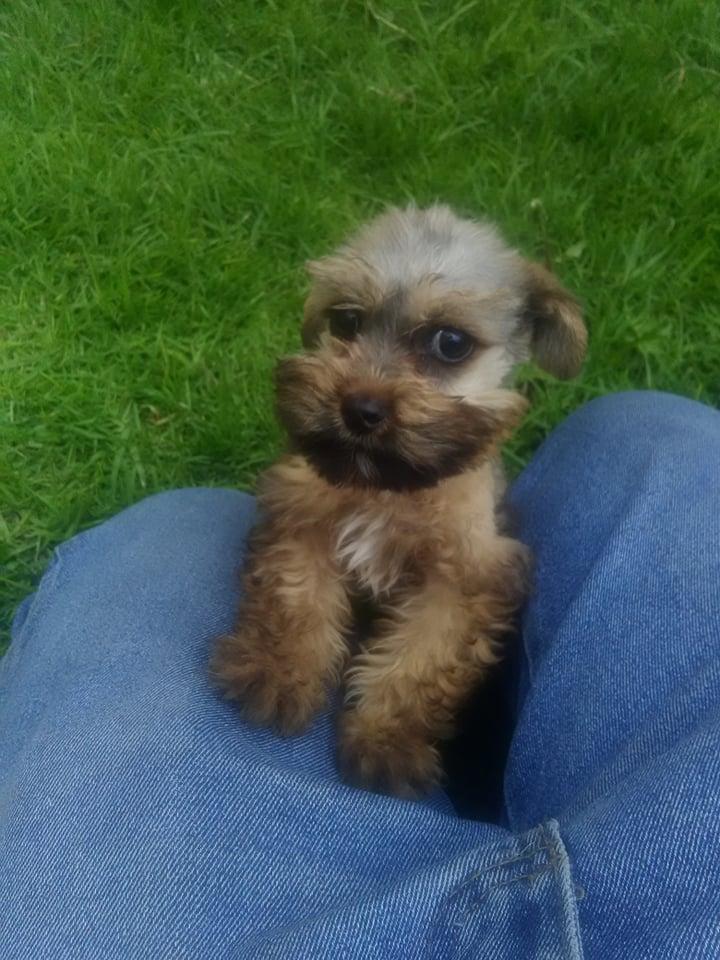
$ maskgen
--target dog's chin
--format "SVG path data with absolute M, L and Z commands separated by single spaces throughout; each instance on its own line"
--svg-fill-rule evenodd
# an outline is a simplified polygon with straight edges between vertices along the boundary
M 295 438 L 296 447 L 306 458 L 318 474 L 331 485 L 338 487 L 351 487 L 382 491 L 409 492 L 430 488 L 437 485 L 442 480 L 463 472 L 478 456 L 477 448 L 468 444 L 451 451 L 446 450 L 443 455 L 432 462 L 414 462 L 392 448 L 371 447 L 354 444 L 328 431 L 308 434 Z

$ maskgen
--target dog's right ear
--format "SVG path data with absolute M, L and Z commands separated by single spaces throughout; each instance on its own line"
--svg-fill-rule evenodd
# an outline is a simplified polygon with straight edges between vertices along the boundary
M 579 372 L 587 349 L 587 333 L 579 303 L 561 284 L 551 271 L 537 263 L 526 261 L 525 266 L 525 317 L 530 326 L 531 338 L 531 352 L 538 365 L 560 379 L 570 379 Z

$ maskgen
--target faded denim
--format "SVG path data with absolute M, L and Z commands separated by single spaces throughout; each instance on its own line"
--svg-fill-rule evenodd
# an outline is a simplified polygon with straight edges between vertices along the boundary
M 460 818 L 443 793 L 421 803 L 396 800 L 346 787 L 335 775 L 332 718 L 322 716 L 307 736 L 287 740 L 244 726 L 234 706 L 220 699 L 207 680 L 206 664 L 211 639 L 230 625 L 237 601 L 237 571 L 254 514 L 253 499 L 233 491 L 198 489 L 158 494 L 61 546 L 36 593 L 17 612 L 12 645 L 0 668 L 0 954 L 3 960 L 203 960 L 212 958 L 396 960 L 455 958 L 566 960 L 692 960 L 720 954 L 720 414 L 688 400 L 648 393 L 619 395 L 593 402 L 567 420 L 547 441 L 511 491 L 523 537 L 536 552 L 538 584 L 524 619 L 514 731 L 505 770 L 503 815 L 497 824 Z

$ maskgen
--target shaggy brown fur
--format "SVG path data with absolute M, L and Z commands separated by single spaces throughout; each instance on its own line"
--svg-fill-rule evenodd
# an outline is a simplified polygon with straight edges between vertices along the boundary
M 492 228 L 457 218 L 447 207 L 392 210 L 369 225 L 333 256 L 309 265 L 315 282 L 306 305 L 305 353 L 280 362 L 277 377 L 278 413 L 290 436 L 291 451 L 264 475 L 258 492 L 265 518 L 254 533 L 244 576 L 244 596 L 235 632 L 219 640 L 212 672 L 229 696 L 238 697 L 248 718 L 290 734 L 303 730 L 326 702 L 327 693 L 344 681 L 345 701 L 339 724 L 340 767 L 351 782 L 405 796 L 424 791 L 441 778 L 437 742 L 451 735 L 457 711 L 497 657 L 525 595 L 529 562 L 527 549 L 500 531 L 497 509 L 503 485 L 497 459 L 498 443 L 511 432 L 525 410 L 524 398 L 503 386 L 515 364 L 529 355 L 559 377 L 575 374 L 585 352 L 586 334 L 576 302 L 546 269 L 525 261 L 504 245 Z M 377 611 L 371 635 L 351 658 L 352 600 L 369 596 Z

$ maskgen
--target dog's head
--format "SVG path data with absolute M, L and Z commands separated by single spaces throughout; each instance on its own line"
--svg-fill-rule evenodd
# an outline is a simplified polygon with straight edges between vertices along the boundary
M 303 336 L 306 353 L 280 361 L 277 376 L 278 410 L 293 442 L 322 476 L 334 484 L 406 491 L 432 485 L 477 463 L 518 421 L 526 404 L 521 396 L 503 387 L 516 364 L 532 356 L 545 369 L 562 378 L 578 372 L 586 348 L 586 332 L 577 303 L 546 268 L 526 261 L 506 246 L 492 226 L 460 219 L 445 205 L 428 208 L 391 209 L 367 225 L 332 255 L 307 265 L 314 282 L 306 303 Z

